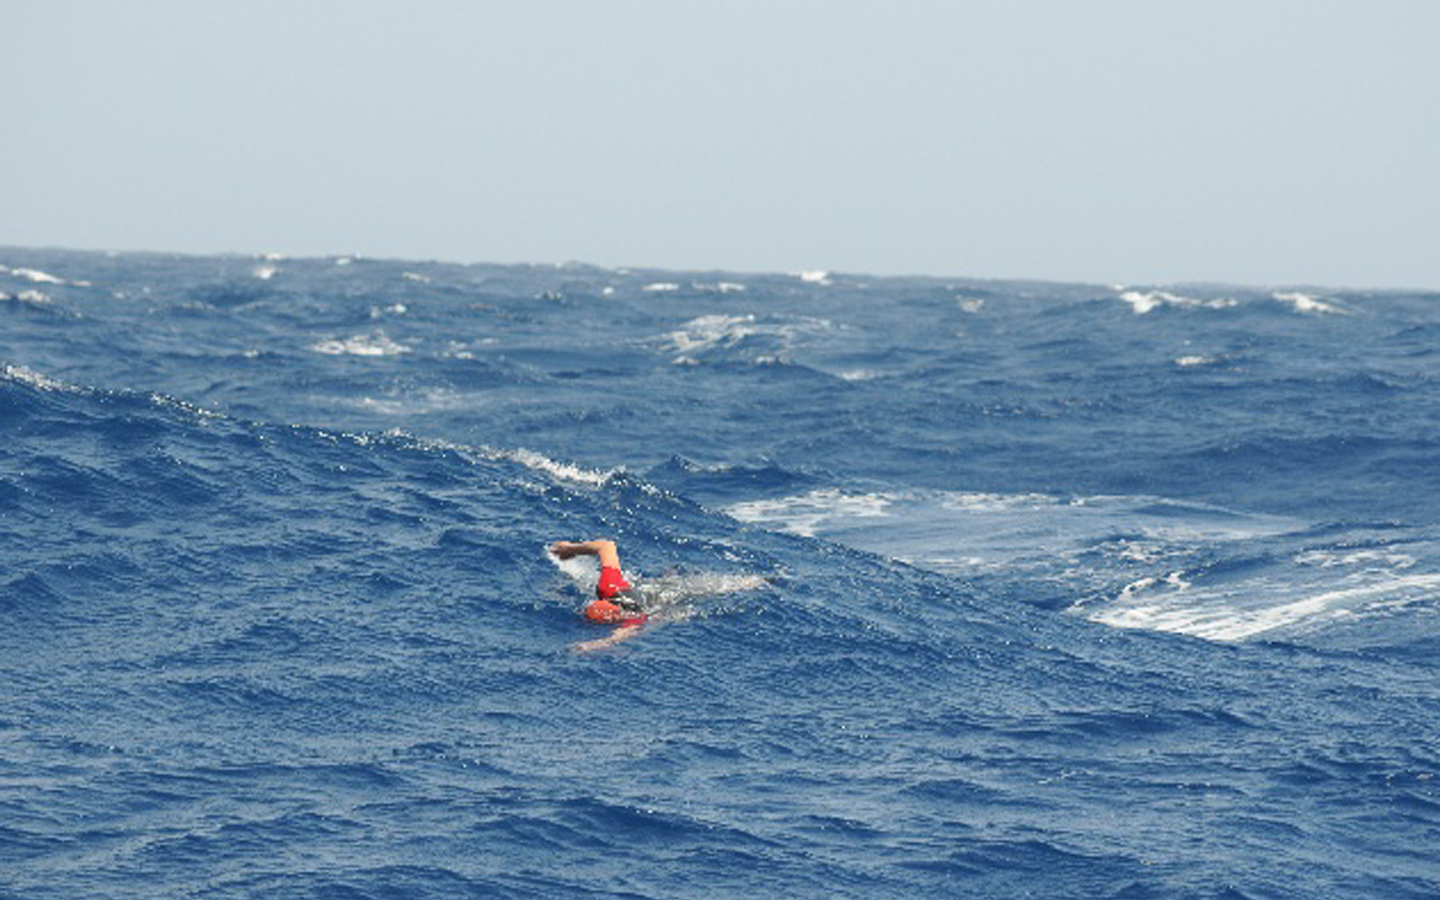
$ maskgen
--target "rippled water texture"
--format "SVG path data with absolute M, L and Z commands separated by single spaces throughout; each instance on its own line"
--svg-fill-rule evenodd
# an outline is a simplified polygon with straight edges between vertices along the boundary
M 1431 898 L 1440 894 L 1440 669 L 1440 295 L 1283 288 L 1104 286 L 796 274 L 687 273 L 335 259 L 109 255 L 6 248 L 0 261 L 0 895 L 6 898 L 795 897 Z M 653 619 L 623 643 L 583 650 L 611 633 L 576 614 L 596 578 L 592 561 L 549 559 L 549 541 L 611 536 Z

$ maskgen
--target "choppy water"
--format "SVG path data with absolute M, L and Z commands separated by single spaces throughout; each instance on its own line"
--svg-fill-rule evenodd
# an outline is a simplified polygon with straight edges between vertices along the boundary
M 214 897 L 814 897 L 1416 898 L 1440 896 L 1440 294 L 1199 286 L 1094 286 L 799 274 L 684 273 L 332 259 L 109 255 L 6 248 L 0 261 L 0 895 L 9 898 Z M 661 613 L 634 639 L 590 653 L 574 646 L 609 633 L 576 615 L 594 567 L 546 557 L 550 540 L 614 536 L 628 571 Z

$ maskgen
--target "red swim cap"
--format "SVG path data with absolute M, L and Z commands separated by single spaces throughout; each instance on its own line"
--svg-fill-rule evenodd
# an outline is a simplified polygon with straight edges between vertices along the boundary
M 587 604 L 584 609 L 584 616 L 591 621 L 604 624 L 619 623 L 625 616 L 625 612 L 620 606 L 610 601 L 598 599 Z
M 628 611 L 613 602 L 597 599 L 587 604 L 584 609 L 584 615 L 588 620 L 602 624 L 615 624 L 623 626 L 631 626 L 643 624 L 648 619 L 648 615 L 642 612 Z

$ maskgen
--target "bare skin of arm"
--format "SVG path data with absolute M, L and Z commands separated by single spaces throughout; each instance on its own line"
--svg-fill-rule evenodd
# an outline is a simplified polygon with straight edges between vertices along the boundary
M 602 567 L 621 569 L 618 553 L 614 541 L 602 539 L 583 542 L 560 541 L 550 546 L 551 552 L 561 559 L 567 559 L 575 556 L 584 555 L 597 556 Z

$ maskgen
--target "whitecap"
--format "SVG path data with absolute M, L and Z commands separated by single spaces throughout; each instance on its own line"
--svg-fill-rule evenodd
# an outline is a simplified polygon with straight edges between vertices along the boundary
M 1213 358 L 1201 355 L 1188 355 L 1175 359 L 1175 364 L 1182 367 L 1193 367 L 1213 364 L 1215 361 Z
M 813 270 L 794 273 L 794 275 L 804 282 L 824 286 L 833 284 L 830 278 L 830 272 L 825 270 Z
M 617 469 L 603 471 L 583 468 L 570 463 L 559 462 L 540 453 L 523 448 L 511 450 L 499 450 L 487 448 L 484 452 L 488 458 L 509 460 L 560 479 L 569 481 L 599 486 L 621 471 Z
M 681 290 L 679 283 L 666 282 L 647 284 L 642 289 L 642 291 L 649 292 L 673 292 Z
M 734 345 L 747 336 L 758 333 L 754 315 L 732 315 L 714 314 L 695 318 L 684 323 L 680 329 L 664 336 L 672 350 L 684 355 L 722 345 Z
M 262 265 L 256 267 L 253 271 L 253 276 L 261 280 L 271 280 L 279 271 L 278 267 L 271 265 Z
M 1178 591 L 1183 591 L 1191 587 L 1191 583 L 1184 580 L 1182 572 L 1173 572 L 1163 577 L 1146 577 L 1135 581 L 1125 586 L 1117 599 L 1123 602 L 1132 600 L 1136 593 L 1161 584 L 1167 585 Z
M 402 315 L 408 312 L 408 307 L 402 303 L 395 303 L 388 306 L 382 307 L 375 306 L 370 309 L 369 315 L 371 319 L 378 319 L 388 315 Z
M 694 291 L 726 294 L 743 292 L 747 289 L 745 285 L 733 282 L 691 282 L 690 287 Z
M 1276 594 L 1255 603 L 1258 585 L 1248 584 L 1233 591 L 1188 592 L 1188 582 L 1158 597 L 1140 601 L 1140 595 L 1160 582 L 1130 584 L 1110 607 L 1090 614 L 1092 620 L 1113 626 L 1182 633 L 1215 641 L 1236 642 L 1295 628 L 1313 629 L 1334 621 L 1359 617 L 1369 612 L 1392 609 L 1440 600 L 1440 575 L 1385 576 L 1307 594 L 1297 599 L 1287 599 L 1295 589 L 1275 586 L 1269 593 Z
M 45 272 L 27 268 L 17 268 L 9 269 L 0 267 L 0 273 L 7 273 L 15 277 L 37 283 L 60 285 L 67 284 L 65 280 Z
M 1161 290 L 1149 291 L 1126 290 L 1120 293 L 1119 299 L 1130 304 L 1136 315 L 1142 315 L 1164 306 L 1187 308 L 1224 309 L 1236 307 L 1239 302 L 1231 298 L 1216 298 L 1208 299 L 1188 297 Z
M 24 383 L 40 390 L 73 392 L 75 388 L 58 380 L 49 377 L 23 366 L 5 364 L 0 370 L 6 378 Z
M 418 438 L 399 428 L 390 428 L 383 433 L 386 438 L 402 439 L 410 446 L 421 449 L 456 453 L 467 458 L 477 457 L 486 460 L 512 462 L 561 480 L 592 486 L 600 486 L 622 472 L 621 468 L 605 470 L 588 469 L 571 463 L 558 461 L 541 453 L 525 448 L 506 449 L 484 445 L 476 446 L 457 443 L 440 438 Z M 645 486 L 651 494 L 657 491 L 653 487 Z
M 1313 295 L 1295 292 L 1289 293 L 1276 293 L 1272 295 L 1275 300 L 1290 304 L 1296 313 L 1323 315 L 1348 315 L 1349 311 L 1337 305 L 1322 300 Z
M 1120 295 L 1120 299 L 1131 304 L 1133 311 L 1137 314 L 1145 314 L 1162 305 L 1165 301 L 1158 291 L 1146 293 L 1130 291 L 1126 291 Z
M 753 336 L 766 336 L 778 338 L 781 344 L 781 355 L 770 353 L 752 359 L 757 364 L 772 364 L 784 361 L 784 354 L 790 350 L 796 337 L 801 333 L 826 330 L 835 327 L 829 320 L 805 317 L 793 322 L 760 323 L 754 314 L 739 315 L 711 314 L 692 319 L 682 324 L 678 330 L 661 335 L 659 339 L 664 348 L 677 354 L 672 362 L 683 365 L 696 364 L 695 354 L 732 347 Z
M 14 295 L 0 293 L 0 300 L 14 300 L 25 305 L 38 306 L 49 306 L 53 304 L 52 299 L 46 294 L 40 291 L 32 289 L 26 289 Z
M 313 351 L 327 355 L 390 356 L 411 352 L 411 348 L 392 340 L 381 331 L 368 335 L 356 335 L 346 339 L 331 339 L 319 341 L 309 348 Z

